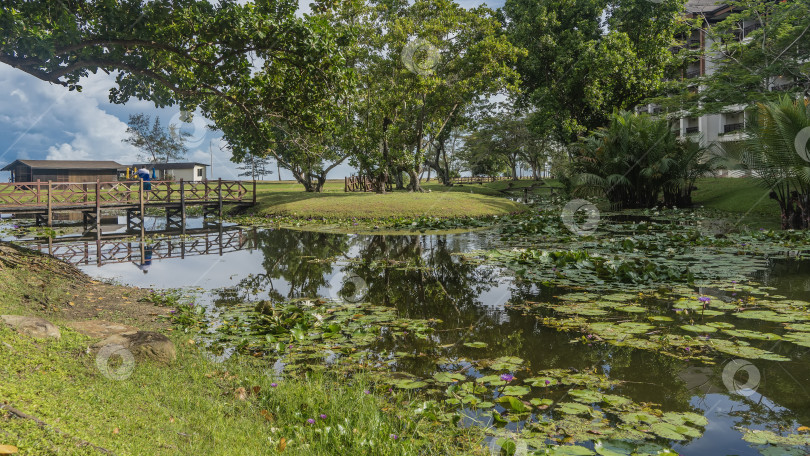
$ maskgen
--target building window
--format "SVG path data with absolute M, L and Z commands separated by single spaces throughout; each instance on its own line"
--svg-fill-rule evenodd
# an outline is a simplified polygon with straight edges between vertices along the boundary
M 197 171 L 197 177 L 203 177 L 203 170 L 202 168 L 198 168 Z

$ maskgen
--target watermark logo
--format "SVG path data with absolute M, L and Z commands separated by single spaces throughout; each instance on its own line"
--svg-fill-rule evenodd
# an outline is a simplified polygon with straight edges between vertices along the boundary
M 135 366 L 135 360 L 131 351 L 120 345 L 116 344 L 106 345 L 100 349 L 96 356 L 96 365 L 100 372 L 107 378 L 113 380 L 126 380 L 131 376 Z
M 170 135 L 177 141 L 183 141 L 187 147 L 193 148 L 198 147 L 204 143 L 207 137 L 209 131 L 206 123 L 201 116 L 195 116 L 193 112 L 183 110 L 173 115 L 169 123 Z
M 761 378 L 759 370 L 751 363 L 745 360 L 739 359 L 734 359 L 725 366 L 722 373 L 722 380 L 729 392 L 747 397 L 755 393 L 759 385 Z M 741 382 L 741 372 L 744 372 L 747 377 L 746 382 Z
M 440 54 L 438 49 L 429 42 L 421 38 L 417 38 L 407 43 L 402 50 L 401 57 L 403 64 L 412 72 L 424 76 L 429 76 L 433 74 L 440 60 Z
M 797 153 L 801 158 L 807 162 L 810 162 L 810 126 L 802 128 L 796 136 L 794 144 Z
M 600 214 L 595 205 L 585 200 L 578 199 L 567 202 L 562 211 L 561 216 L 562 221 L 566 228 L 574 234 L 581 236 L 592 234 L 596 229 L 600 221 Z M 584 220 L 576 215 L 581 212 L 584 216 Z
M 528 455 L 528 446 L 526 442 L 521 440 L 514 441 L 514 440 L 504 437 L 492 437 L 488 446 L 490 455 L 495 456 L 524 456 Z
M 364 279 L 356 274 L 352 273 L 346 274 L 340 273 L 334 275 L 329 284 L 330 288 L 330 297 L 335 301 L 341 301 L 354 304 L 363 301 L 366 297 L 368 292 L 368 288 Z

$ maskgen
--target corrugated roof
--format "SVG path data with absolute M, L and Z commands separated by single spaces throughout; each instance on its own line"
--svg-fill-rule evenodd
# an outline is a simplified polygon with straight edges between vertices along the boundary
M 205 167 L 206 165 L 201 163 L 193 162 L 185 162 L 181 163 L 154 163 L 156 164 L 149 163 L 135 164 L 136 167 L 141 168 L 154 169 L 158 170 L 175 169 L 188 169 L 193 168 L 196 166 L 201 166 Z
M 122 170 L 127 167 L 114 161 L 101 161 L 79 160 L 16 160 L 3 168 L 2 171 L 10 171 L 17 163 L 21 163 L 35 169 L 56 169 L 79 170 Z

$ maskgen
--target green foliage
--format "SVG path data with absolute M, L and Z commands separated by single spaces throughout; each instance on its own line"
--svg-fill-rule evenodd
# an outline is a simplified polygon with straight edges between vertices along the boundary
M 763 187 L 770 190 L 769 196 L 778 202 L 782 215 L 782 229 L 810 229 L 810 166 L 807 144 L 800 144 L 803 138 L 810 137 L 810 105 L 806 100 L 793 100 L 787 95 L 777 102 L 759 104 L 753 121 L 749 123 L 748 137 L 744 142 L 739 158 L 745 167 L 755 172 Z
M 527 116 L 516 111 L 512 106 L 504 105 L 494 112 L 484 114 L 482 118 L 472 124 L 472 131 L 464 137 L 464 146 L 460 157 L 473 175 L 496 176 L 506 169 L 512 177 L 517 178 L 517 168 L 519 163 L 528 163 L 536 179 L 547 162 L 551 141 L 529 128 Z
M 508 35 L 513 43 L 528 50 L 528 54 L 518 62 L 525 102 L 536 109 L 534 117 L 535 130 L 545 133 L 552 132 L 564 143 L 571 142 L 580 134 L 606 124 L 613 109 L 629 109 L 658 89 L 667 67 L 674 58 L 670 49 L 681 26 L 680 15 L 684 4 L 678 0 L 667 0 L 660 2 L 638 1 L 583 0 L 507 0 L 503 9 L 508 19 Z
M 502 31 L 502 25 L 495 12 L 483 6 L 467 10 L 451 0 L 421 0 L 411 3 L 374 0 L 361 10 L 360 48 L 355 63 L 359 77 L 356 130 L 363 130 L 362 150 L 352 158 L 354 164 L 366 174 L 374 176 L 408 174 L 408 189 L 417 191 L 421 189 L 419 177 L 429 153 L 435 159 L 436 149 L 442 147 L 452 126 L 465 111 L 487 97 L 503 91 L 516 89 L 517 74 L 512 67 L 516 59 L 523 51 L 509 43 Z
M 258 0 L 243 5 L 233 0 L 224 0 L 215 5 L 205 0 L 170 0 L 109 2 L 105 0 L 42 2 L 11 0 L 0 11 L 0 27 L 4 31 L 0 45 L 0 61 L 48 82 L 79 90 L 81 81 L 97 71 L 117 72 L 116 85 L 110 92 L 111 101 L 124 104 L 132 97 L 153 101 L 158 108 L 178 104 L 188 112 L 198 108 L 222 131 L 237 161 L 249 153 L 262 157 L 275 151 L 276 142 L 291 137 L 299 143 L 313 135 L 328 136 L 341 112 L 337 107 L 351 72 L 346 65 L 338 41 L 346 38 L 345 30 L 332 27 L 323 18 L 314 16 L 296 17 L 297 2 Z M 333 153 L 319 141 L 320 153 L 312 149 L 290 156 L 276 155 L 280 163 L 309 185 L 321 162 L 313 163 L 313 154 L 324 160 L 323 153 Z M 287 136 L 280 137 L 280 128 Z
M 615 112 L 612 116 L 608 127 L 601 128 L 575 145 L 576 160 L 573 169 L 574 194 L 582 195 L 595 193 L 606 196 L 615 208 L 650 208 L 659 204 L 659 196 L 663 194 L 663 204 L 667 206 L 691 207 L 691 194 L 696 178 L 712 173 L 718 157 L 710 153 L 712 149 L 703 147 L 689 139 L 679 140 L 665 119 L 657 119 L 645 114 L 639 115 L 628 112 Z
M 672 111 L 684 111 L 693 116 L 702 114 L 723 112 L 731 105 L 751 106 L 755 103 L 777 102 L 784 93 L 807 94 L 810 87 L 810 38 L 810 19 L 806 13 L 810 7 L 808 0 L 797 0 L 778 2 L 764 0 L 724 1 L 732 10 L 718 22 L 707 23 L 700 15 L 690 26 L 692 34 L 705 33 L 704 42 L 711 43 L 702 54 L 713 62 L 711 74 L 695 79 L 681 80 L 683 65 L 671 74 L 674 80 L 667 84 L 662 96 L 651 100 Z M 697 64 L 702 52 L 682 49 L 680 54 L 684 55 L 684 65 L 690 62 Z M 693 90 L 698 83 L 701 90 Z
M 150 163 L 166 163 L 183 158 L 188 151 L 185 145 L 185 139 L 189 134 L 181 131 L 177 125 L 170 124 L 168 132 L 161 126 L 159 116 L 156 117 L 150 129 L 150 116 L 141 113 L 129 116 L 127 132 L 129 136 L 123 140 L 139 149 L 141 154 L 139 158 Z

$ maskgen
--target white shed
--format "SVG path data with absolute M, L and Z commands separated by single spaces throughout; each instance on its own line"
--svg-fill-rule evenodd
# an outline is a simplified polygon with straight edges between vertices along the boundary
M 207 165 L 201 163 L 191 162 L 183 163 L 165 163 L 143 164 L 134 165 L 139 168 L 145 168 L 153 172 L 155 176 L 155 180 L 178 180 L 182 179 L 185 181 L 204 181 L 207 177 Z

